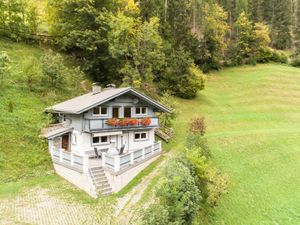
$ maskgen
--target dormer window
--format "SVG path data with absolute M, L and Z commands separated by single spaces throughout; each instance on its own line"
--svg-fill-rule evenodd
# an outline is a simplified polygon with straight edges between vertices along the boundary
M 97 107 L 93 108 L 93 115 L 96 116 L 108 116 L 108 107 Z
M 139 116 L 146 115 L 147 115 L 147 107 L 136 107 L 135 110 L 135 114 Z

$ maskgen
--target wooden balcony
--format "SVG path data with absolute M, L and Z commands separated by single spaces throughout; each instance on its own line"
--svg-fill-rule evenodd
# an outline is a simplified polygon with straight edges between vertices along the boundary
M 130 118 L 132 119 L 136 119 L 137 121 L 137 123 L 133 125 L 132 124 L 118 125 L 120 124 L 112 125 L 109 123 L 110 119 L 85 119 L 84 130 L 88 132 L 90 132 L 102 130 L 128 130 L 140 128 L 154 128 L 159 127 L 159 122 L 157 117 L 149 117 L 151 123 L 146 125 L 142 123 L 142 120 L 146 118 Z M 121 120 L 123 119 L 118 119 Z

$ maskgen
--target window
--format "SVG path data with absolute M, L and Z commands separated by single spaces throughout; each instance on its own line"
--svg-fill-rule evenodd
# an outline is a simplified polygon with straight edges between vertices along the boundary
M 135 140 L 146 140 L 147 138 L 147 134 L 149 133 L 145 132 L 139 132 L 135 133 Z
M 127 118 L 131 118 L 131 107 L 124 107 L 124 117 Z
M 106 107 L 97 107 L 93 108 L 93 115 L 102 115 L 100 116 L 108 115 L 108 108 Z
M 136 115 L 147 115 L 147 108 L 145 107 L 136 107 L 135 111 Z
M 108 136 L 102 136 L 100 137 L 93 137 L 92 140 L 92 144 L 95 144 L 93 145 L 98 144 L 108 144 L 109 140 L 108 142 Z

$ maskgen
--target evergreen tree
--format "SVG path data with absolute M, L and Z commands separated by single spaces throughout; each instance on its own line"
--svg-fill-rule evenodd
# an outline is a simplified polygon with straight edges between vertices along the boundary
M 290 1 L 282 0 L 274 0 L 274 14 L 271 26 L 271 32 L 272 46 L 277 49 L 285 49 L 290 48 L 292 43 L 291 28 L 292 23 L 291 18 L 291 3 Z

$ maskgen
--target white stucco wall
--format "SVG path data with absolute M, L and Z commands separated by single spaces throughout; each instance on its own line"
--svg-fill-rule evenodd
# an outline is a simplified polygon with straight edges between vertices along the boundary
M 89 180 L 87 176 L 87 174 L 78 172 L 76 171 L 57 164 L 55 163 L 53 163 L 56 173 L 58 174 L 65 179 L 79 188 L 83 190 L 88 194 L 93 197 L 97 197 L 95 192 L 94 191 L 93 186 Z
M 134 167 L 133 167 L 126 171 L 120 174 L 114 174 L 109 171 L 105 171 L 106 176 L 109 181 L 110 184 L 113 191 L 114 193 L 118 192 L 124 187 L 136 176 L 144 169 L 148 166 L 154 161 L 158 159 L 160 156 L 160 154 L 156 156 Z

